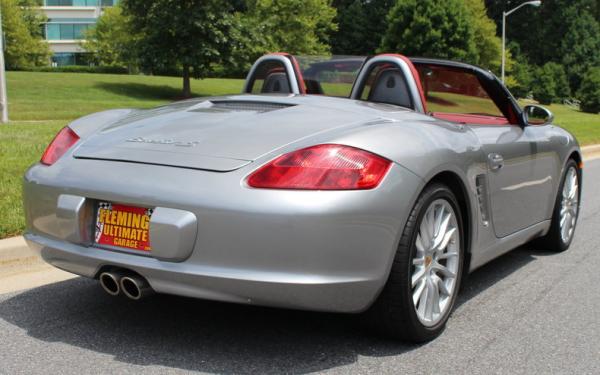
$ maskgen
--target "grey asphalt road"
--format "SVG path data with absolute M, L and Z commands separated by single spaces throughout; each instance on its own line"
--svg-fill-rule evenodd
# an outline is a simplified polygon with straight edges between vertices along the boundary
M 31 373 L 35 374 L 130 373 L 166 374 L 197 371 L 211 373 L 306 373 L 310 372 L 395 374 L 480 373 L 600 374 L 600 186 L 600 160 L 585 163 L 583 206 L 574 243 L 568 252 L 557 254 L 522 247 L 496 260 L 471 274 L 445 332 L 433 342 L 418 346 L 391 341 L 369 334 L 354 316 L 301 312 L 224 304 L 165 296 L 157 296 L 137 303 L 105 295 L 94 281 L 77 278 L 16 293 L 0 295 L 0 374 Z

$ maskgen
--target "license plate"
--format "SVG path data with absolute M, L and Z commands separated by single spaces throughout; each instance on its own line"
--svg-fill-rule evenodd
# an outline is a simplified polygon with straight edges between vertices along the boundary
M 95 242 L 100 245 L 105 245 L 147 252 L 151 251 L 149 227 L 152 209 L 105 202 L 99 202 L 98 205 L 95 230 Z

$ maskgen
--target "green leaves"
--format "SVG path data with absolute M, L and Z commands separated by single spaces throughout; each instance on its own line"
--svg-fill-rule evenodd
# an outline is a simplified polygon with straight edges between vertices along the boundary
M 293 54 L 319 54 L 328 53 L 330 49 L 328 42 L 330 32 L 336 30 L 337 26 L 333 21 L 337 11 L 330 5 L 331 0 L 255 0 L 249 1 L 247 13 L 243 17 L 248 18 L 247 25 L 258 29 L 264 32 L 261 37 L 265 38 L 263 42 L 257 41 L 263 45 L 264 52 L 284 51 Z
M 225 68 L 232 76 L 241 76 L 245 75 L 254 61 L 263 54 L 271 52 L 286 52 L 294 54 L 307 54 L 311 55 L 326 54 L 330 52 L 329 37 L 337 27 L 333 20 L 337 11 L 330 4 L 331 0 L 247 0 L 244 14 L 240 12 L 235 13 L 229 42 L 230 54 Z
M 533 83 L 533 96 L 542 104 L 550 104 L 569 97 L 570 93 L 569 85 L 567 79 L 564 68 L 559 64 L 550 62 L 535 71 L 535 77 Z
M 135 70 L 137 55 L 136 57 L 135 46 L 140 37 L 132 31 L 128 17 L 124 15 L 120 6 L 105 9 L 103 14 L 98 20 L 95 26 L 87 31 L 85 35 L 86 42 L 82 43 L 82 47 L 87 51 L 93 54 L 95 61 L 102 66 L 111 66 L 128 67 L 130 71 Z
M 40 31 L 44 18 L 38 14 L 34 9 L 29 7 L 29 2 L 24 0 L 0 0 L 0 4 L 2 15 L 2 22 L 4 34 L 6 67 L 9 69 L 25 69 L 37 66 L 47 65 L 49 63 L 50 53 L 49 47 L 41 38 Z
M 600 67 L 597 66 L 589 68 L 582 77 L 582 81 L 578 96 L 581 101 L 581 109 L 586 112 L 593 113 L 600 113 Z
M 139 36 L 135 43 L 138 61 L 143 70 L 151 72 L 171 71 L 179 69 L 183 70 L 183 97 L 191 96 L 189 77 L 200 78 L 206 77 L 211 68 L 212 64 L 221 63 L 230 51 L 229 45 L 233 22 L 233 14 L 225 2 L 214 0 L 123 0 L 122 4 L 125 16 L 129 17 L 132 32 Z
M 459 0 L 449 0 L 441 2 L 434 0 L 399 0 L 389 13 L 387 17 L 388 28 L 383 38 L 379 51 L 384 52 L 400 53 L 411 56 L 421 56 L 453 59 L 476 63 L 479 57 L 477 52 L 473 28 L 471 24 L 471 17 L 464 3 Z

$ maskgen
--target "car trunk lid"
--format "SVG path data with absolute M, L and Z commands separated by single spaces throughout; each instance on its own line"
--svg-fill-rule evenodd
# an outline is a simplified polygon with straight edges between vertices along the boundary
M 74 153 L 75 158 L 95 159 L 152 164 L 226 172 L 241 168 L 261 156 L 293 142 L 331 129 L 367 121 L 374 116 L 350 111 L 287 102 L 238 100 L 207 100 L 200 102 L 181 102 L 151 110 L 137 112 L 104 129 L 84 142 Z

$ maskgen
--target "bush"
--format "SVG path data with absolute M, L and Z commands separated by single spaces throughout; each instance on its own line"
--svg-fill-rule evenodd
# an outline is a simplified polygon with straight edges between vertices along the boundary
M 585 112 L 594 113 L 600 112 L 600 67 L 595 67 L 588 69 L 583 78 L 581 86 L 578 94 L 578 98 L 581 102 L 581 110 Z
M 518 98 L 526 98 L 531 93 L 532 83 L 534 80 L 534 76 L 535 68 L 528 64 L 524 58 L 517 58 L 512 68 L 511 74 L 507 77 L 506 82 L 507 85 L 513 95 Z
M 34 67 L 27 69 L 18 69 L 23 71 L 44 72 L 56 72 L 79 73 L 89 73 L 112 74 L 128 74 L 128 70 L 124 67 L 112 66 L 85 66 L 73 65 L 71 66 L 62 66 L 56 67 L 48 66 L 38 67 Z
M 542 104 L 548 104 L 570 97 L 570 90 L 566 74 L 564 68 L 560 65 L 551 61 L 535 71 L 536 76 L 533 83 L 533 97 Z

